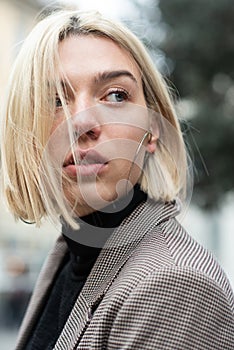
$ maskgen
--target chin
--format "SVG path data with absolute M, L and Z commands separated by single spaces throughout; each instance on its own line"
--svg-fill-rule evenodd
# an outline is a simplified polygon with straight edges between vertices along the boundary
M 137 179 L 134 179 L 135 181 L 126 180 L 126 176 L 117 181 L 102 180 L 94 182 L 83 182 L 82 184 L 78 184 L 75 181 L 67 187 L 64 191 L 65 196 L 70 204 L 70 205 L 73 210 L 78 216 L 82 216 L 101 209 L 107 206 L 118 199 L 125 196 L 133 187 L 137 181 Z
M 82 216 L 87 215 L 90 213 L 101 209 L 108 205 L 113 201 L 117 199 L 118 195 L 115 189 L 113 190 L 109 189 L 109 186 L 100 186 L 93 184 L 89 184 L 85 183 L 87 184 L 81 185 L 74 184 L 68 189 L 67 187 L 64 191 L 64 194 L 71 208 L 76 214 L 78 216 Z

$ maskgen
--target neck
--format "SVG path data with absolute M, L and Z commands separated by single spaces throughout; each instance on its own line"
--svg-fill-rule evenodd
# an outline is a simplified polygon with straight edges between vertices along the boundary
M 140 189 L 139 185 L 135 185 L 132 191 L 131 191 L 124 197 L 113 203 L 101 211 L 97 211 L 90 214 L 76 219 L 80 226 L 79 230 L 73 230 L 70 226 L 65 223 L 62 226 L 62 232 L 68 244 L 69 248 L 73 247 L 77 248 L 77 244 L 82 247 L 87 246 L 92 246 L 92 248 L 98 247 L 100 249 L 105 243 L 112 233 L 115 227 L 118 227 L 125 218 L 130 215 L 133 211 L 139 204 L 147 199 L 147 195 L 142 191 Z M 90 244 L 87 242 L 95 242 L 95 244 Z

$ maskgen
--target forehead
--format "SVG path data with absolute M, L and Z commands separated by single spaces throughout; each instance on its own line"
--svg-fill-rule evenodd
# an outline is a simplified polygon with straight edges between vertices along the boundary
M 141 77 L 140 71 L 134 59 L 130 53 L 111 39 L 104 37 L 89 35 L 71 36 L 63 40 L 59 45 L 60 64 L 62 65 L 62 69 L 67 73 L 77 71 L 88 74 L 96 73 L 97 70 L 108 70 L 110 71 L 117 68 L 120 69 L 127 69 L 139 80 Z

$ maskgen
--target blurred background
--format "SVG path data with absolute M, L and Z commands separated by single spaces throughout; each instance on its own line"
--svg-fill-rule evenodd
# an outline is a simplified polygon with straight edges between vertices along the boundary
M 146 44 L 156 65 L 166 78 L 174 96 L 179 117 L 194 166 L 194 189 L 191 204 L 181 218 L 183 224 L 192 236 L 214 253 L 224 269 L 234 289 L 234 285 L 234 164 L 234 2 L 230 0 L 198 0 L 194 1 L 184 0 L 144 0 L 92 1 L 86 0 L 50 2 L 45 0 L 0 0 L 0 31 L 1 35 L 0 74 L 0 107 L 4 98 L 5 88 L 11 66 L 23 40 L 35 23 L 37 14 L 46 6 L 53 7 L 58 5 L 75 6 L 83 10 L 96 9 L 108 16 L 125 22 Z M 0 328 L 1 350 L 13 349 L 19 325 L 38 273 L 48 252 L 59 233 L 59 229 L 46 221 L 40 229 L 20 222 L 16 223 L 5 207 L 1 197 L 0 202 Z

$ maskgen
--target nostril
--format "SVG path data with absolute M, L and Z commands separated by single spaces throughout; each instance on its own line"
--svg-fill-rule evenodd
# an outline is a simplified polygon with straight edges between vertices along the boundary
M 101 132 L 101 128 L 98 124 L 98 126 L 84 125 L 79 125 L 79 127 L 76 126 L 75 131 L 74 129 L 73 133 L 75 140 L 85 141 L 92 140 L 97 140 L 99 137 Z
M 92 139 L 97 139 L 98 135 L 94 130 L 89 130 L 86 134 Z

